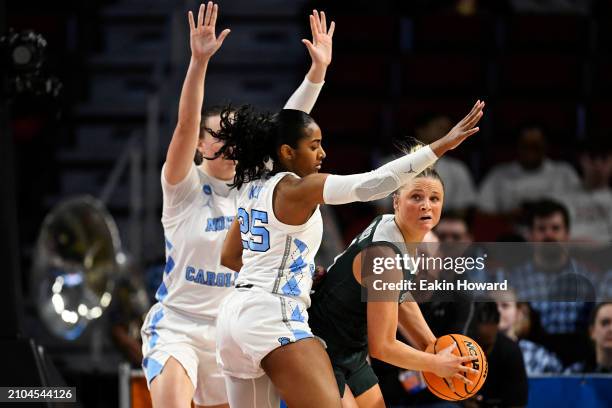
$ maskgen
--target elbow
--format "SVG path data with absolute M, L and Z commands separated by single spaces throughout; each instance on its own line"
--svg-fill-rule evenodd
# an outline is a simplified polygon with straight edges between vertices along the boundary
M 386 361 L 387 352 L 388 348 L 386 342 L 369 342 L 368 346 L 368 350 L 371 357 L 375 358 L 382 361 Z
M 220 265 L 236 272 L 239 272 L 241 268 L 241 263 L 240 261 L 236 261 L 233 257 L 226 255 L 225 256 L 222 252 L 220 259 Z

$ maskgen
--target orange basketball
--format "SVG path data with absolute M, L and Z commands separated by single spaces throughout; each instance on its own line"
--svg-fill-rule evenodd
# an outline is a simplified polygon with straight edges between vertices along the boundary
M 435 343 L 431 344 L 427 347 L 426 352 L 432 353 L 436 353 L 450 346 L 455 342 L 458 346 L 453 350 L 453 354 L 460 356 L 478 356 L 478 360 L 462 364 L 480 371 L 478 374 L 459 372 L 464 375 L 474 384 L 470 386 L 458 379 L 452 379 L 455 391 L 452 391 L 447 380 L 436 375 L 430 372 L 422 372 L 429 390 L 435 395 L 445 400 L 454 401 L 462 400 L 473 396 L 482 386 L 486 379 L 488 371 L 488 364 L 484 353 L 479 345 L 472 339 L 466 336 L 459 334 L 450 334 L 438 338 Z

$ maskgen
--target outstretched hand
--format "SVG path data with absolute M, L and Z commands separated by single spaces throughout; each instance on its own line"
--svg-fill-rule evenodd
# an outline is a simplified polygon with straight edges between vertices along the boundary
M 446 151 L 456 148 L 459 145 L 466 139 L 479 131 L 479 127 L 476 127 L 476 125 L 482 117 L 485 104 L 485 102 L 478 100 L 475 104 L 470 112 L 447 133 L 446 135 L 432 143 L 430 146 L 433 152 L 440 158 Z
M 479 127 L 475 127 L 483 115 L 483 110 L 485 105 L 484 101 L 478 100 L 475 104 L 470 112 L 459 122 L 453 127 L 445 137 L 448 138 L 449 144 L 449 149 L 453 149 L 463 142 L 466 139 L 479 131 Z
M 193 14 L 190 10 L 188 16 L 190 31 L 190 46 L 193 58 L 200 59 L 210 59 L 220 47 L 230 31 L 229 29 L 223 30 L 217 38 L 215 32 L 215 28 L 218 12 L 218 5 L 209 0 L 208 5 L 201 4 L 198 11 L 197 26 L 195 22 Z
M 335 28 L 335 22 L 332 21 L 328 31 L 325 13 L 323 11 L 319 14 L 317 10 L 313 10 L 313 12 L 309 17 L 312 36 L 312 42 L 306 39 L 301 40 L 306 46 L 313 63 L 327 66 L 331 63 L 332 55 L 332 39 Z

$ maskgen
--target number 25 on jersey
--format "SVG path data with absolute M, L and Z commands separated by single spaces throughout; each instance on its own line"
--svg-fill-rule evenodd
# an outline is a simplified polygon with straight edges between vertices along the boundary
M 238 219 L 240 227 L 240 231 L 243 238 L 246 234 L 246 240 L 242 239 L 243 248 L 258 252 L 266 252 L 270 248 L 269 239 L 269 232 L 263 225 L 268 223 L 268 212 L 252 209 L 250 214 L 243 208 L 238 208 Z

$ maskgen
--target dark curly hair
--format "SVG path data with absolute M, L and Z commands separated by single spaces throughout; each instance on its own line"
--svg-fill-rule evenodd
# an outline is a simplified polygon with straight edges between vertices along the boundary
M 215 116 L 220 115 L 224 107 L 220 105 L 213 105 L 209 107 L 206 107 L 201 116 L 200 128 L 198 137 L 200 141 L 205 137 L 206 133 L 211 133 L 209 134 L 214 135 L 214 131 L 205 125 L 208 118 Z M 210 158 L 205 158 L 200 151 L 196 149 L 194 156 L 194 163 L 199 166 L 203 161 L 205 159 L 212 159 Z
M 298 141 L 307 136 L 307 127 L 315 121 L 307 114 L 301 111 L 285 109 L 276 114 L 255 111 L 251 105 L 243 105 L 235 108 L 228 104 L 221 112 L 221 129 L 213 135 L 224 143 L 217 153 L 217 157 L 222 155 L 227 159 L 236 161 L 236 173 L 231 187 L 240 188 L 245 183 L 262 178 L 267 172 L 274 173 L 282 170 L 278 155 L 278 148 L 284 144 L 297 148 Z M 265 165 L 269 159 L 273 159 L 274 167 L 272 171 Z

